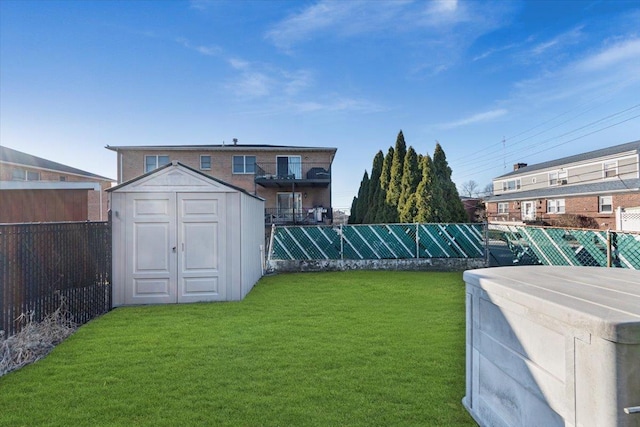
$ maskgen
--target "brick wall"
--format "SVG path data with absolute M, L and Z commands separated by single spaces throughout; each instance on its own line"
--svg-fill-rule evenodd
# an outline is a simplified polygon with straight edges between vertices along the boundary
M 121 182 L 125 182 L 144 174 L 145 156 L 154 155 L 168 155 L 171 161 L 178 161 L 183 164 L 201 172 L 212 176 L 227 183 L 241 188 L 250 193 L 265 199 L 265 208 L 276 208 L 277 192 L 290 192 L 291 188 L 265 188 L 254 183 L 254 174 L 232 174 L 232 166 L 233 156 L 256 156 L 256 164 L 261 165 L 269 165 L 274 168 L 277 156 L 301 156 L 302 164 L 323 164 L 330 166 L 332 153 L 328 151 L 269 151 L 243 150 L 230 146 L 228 152 L 224 149 L 208 150 L 127 150 L 118 155 L 118 177 Z M 294 191 L 303 193 L 303 208 L 321 205 L 331 207 L 330 187 L 296 187 Z M 211 170 L 200 169 L 200 155 L 211 155 Z
M 619 207 L 625 208 L 640 206 L 640 193 L 634 192 L 635 193 L 616 194 L 612 194 L 613 211 L 610 213 L 603 213 L 599 212 L 599 195 L 594 195 L 575 197 L 565 197 L 565 214 L 570 215 L 578 215 L 590 218 L 597 222 L 599 229 L 615 228 L 615 210 Z M 497 214 L 498 203 L 492 202 L 487 203 L 487 215 L 490 221 L 521 221 L 521 216 L 520 203 L 515 201 L 509 201 L 509 210 L 508 214 Z M 536 210 L 536 218 L 551 224 L 562 219 L 562 214 L 549 214 L 546 212 L 547 206 L 547 199 L 537 199 L 535 204 Z

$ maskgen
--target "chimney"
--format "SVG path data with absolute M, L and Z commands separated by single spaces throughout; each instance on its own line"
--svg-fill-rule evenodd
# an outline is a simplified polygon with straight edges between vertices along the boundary
M 527 163 L 517 163 L 513 165 L 513 170 L 516 171 L 527 166 Z
M 238 140 L 237 138 L 233 138 L 233 145 L 237 145 L 238 141 Z

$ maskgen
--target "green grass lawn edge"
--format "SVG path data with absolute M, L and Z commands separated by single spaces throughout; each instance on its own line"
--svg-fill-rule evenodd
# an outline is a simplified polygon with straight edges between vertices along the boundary
M 476 425 L 461 405 L 465 383 L 465 293 L 461 273 L 353 271 L 349 272 L 279 274 L 262 278 L 243 302 L 126 307 L 119 308 L 85 325 L 41 361 L 0 378 L 0 425 L 14 426 L 51 425 L 213 425 L 245 426 L 410 425 Z

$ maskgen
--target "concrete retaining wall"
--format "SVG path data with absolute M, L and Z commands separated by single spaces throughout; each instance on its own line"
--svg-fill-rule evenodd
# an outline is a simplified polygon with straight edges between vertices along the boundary
M 268 271 L 283 272 L 308 272 L 331 271 L 366 270 L 393 270 L 416 271 L 461 271 L 479 268 L 488 267 L 485 258 L 428 258 L 424 259 L 407 259 L 395 260 L 391 259 L 375 260 L 272 260 L 268 261 Z

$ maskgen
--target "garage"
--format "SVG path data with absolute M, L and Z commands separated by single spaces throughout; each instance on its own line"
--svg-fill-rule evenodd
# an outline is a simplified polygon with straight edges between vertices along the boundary
M 243 299 L 262 275 L 264 244 L 264 200 L 250 194 L 243 190 L 192 169 L 178 162 L 174 162 L 108 190 L 110 194 L 113 250 L 113 305 L 186 303 L 204 301 L 230 301 Z

